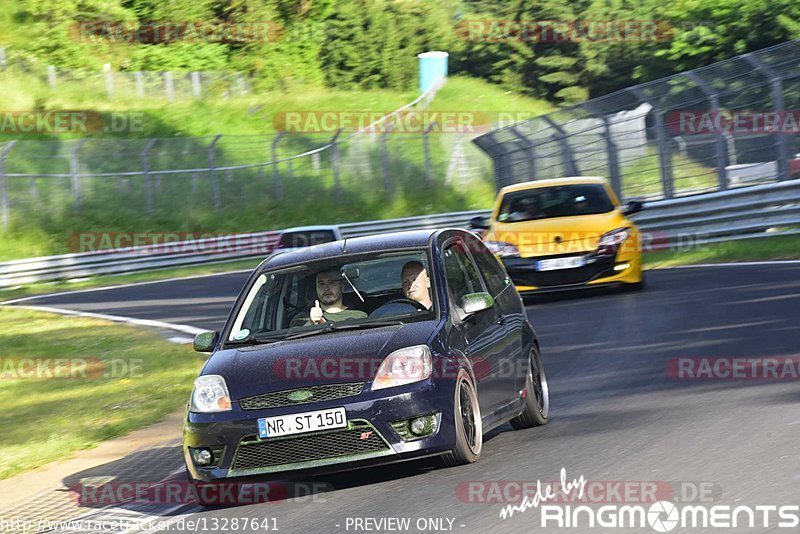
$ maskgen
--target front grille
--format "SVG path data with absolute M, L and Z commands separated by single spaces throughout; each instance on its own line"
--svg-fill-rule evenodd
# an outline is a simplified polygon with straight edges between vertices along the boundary
M 597 257 L 594 262 L 578 268 L 549 271 L 537 271 L 535 267 L 536 261 L 541 258 L 503 258 L 508 273 L 515 285 L 522 286 L 551 287 L 585 283 L 594 279 L 614 274 L 614 256 Z M 560 255 L 558 256 L 549 256 L 546 258 L 553 258 L 571 255 Z
M 236 454 L 232 469 L 236 471 L 254 469 L 259 469 L 282 465 L 352 456 L 369 455 L 388 451 L 389 447 L 379 434 L 369 423 L 351 423 L 348 429 L 279 438 L 263 441 L 241 443 Z
M 262 394 L 241 399 L 240 404 L 243 410 L 256 410 L 315 403 L 358 395 L 362 390 L 364 383 L 349 383 L 345 384 L 338 384 L 318 385 Z M 311 393 L 310 397 L 293 400 L 288 398 L 294 394 L 300 397 L 304 397 L 303 392 Z

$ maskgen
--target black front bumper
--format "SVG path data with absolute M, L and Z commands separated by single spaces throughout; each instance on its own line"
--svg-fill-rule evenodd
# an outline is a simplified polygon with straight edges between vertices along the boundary
M 184 424 L 184 456 L 191 479 L 209 482 L 217 480 L 301 471 L 314 473 L 393 462 L 439 454 L 452 449 L 455 442 L 453 411 L 453 383 L 428 380 L 417 384 L 373 392 L 368 391 L 346 399 L 334 399 L 310 405 L 259 410 L 241 410 L 235 401 L 233 411 L 213 414 L 189 413 Z M 345 406 L 348 423 L 347 428 L 267 439 L 257 438 L 257 418 L 323 409 L 337 406 Z M 434 413 L 441 413 L 438 429 L 431 436 L 410 441 L 402 438 L 392 427 L 393 421 Z M 194 464 L 191 454 L 192 448 L 209 448 L 215 451 L 216 462 L 207 468 Z
M 536 268 L 539 259 L 552 259 L 564 257 L 572 257 L 577 254 L 552 255 L 554 256 L 521 258 L 517 257 L 503 257 L 502 261 L 511 279 L 515 286 L 531 286 L 545 290 L 552 289 L 579 287 L 598 279 L 613 276 L 617 274 L 614 270 L 616 255 L 602 255 L 589 254 L 585 255 L 587 263 L 581 267 L 548 271 L 540 271 Z

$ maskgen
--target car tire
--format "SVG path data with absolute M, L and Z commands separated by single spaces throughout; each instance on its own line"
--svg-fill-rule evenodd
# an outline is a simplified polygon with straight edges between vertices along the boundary
M 454 409 L 455 447 L 441 458 L 446 466 L 456 466 L 475 462 L 480 458 L 482 447 L 482 426 L 480 408 L 474 383 L 467 371 L 461 368 L 456 383 L 454 397 Z
M 546 375 L 541 360 L 538 347 L 534 346 L 531 351 L 529 367 L 526 376 L 524 407 L 520 415 L 510 420 L 512 427 L 519 430 L 544 425 L 549 421 L 549 390 Z M 533 370 L 537 371 L 535 376 Z

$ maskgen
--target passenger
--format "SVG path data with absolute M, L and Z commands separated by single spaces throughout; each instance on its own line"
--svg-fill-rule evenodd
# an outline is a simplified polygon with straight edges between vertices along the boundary
M 337 322 L 349 319 L 367 318 L 366 312 L 349 308 L 342 303 L 343 292 L 341 274 L 336 271 L 318 273 L 316 277 L 316 291 L 317 299 L 307 315 L 303 314 L 294 317 L 290 326 L 292 327 L 330 322 Z

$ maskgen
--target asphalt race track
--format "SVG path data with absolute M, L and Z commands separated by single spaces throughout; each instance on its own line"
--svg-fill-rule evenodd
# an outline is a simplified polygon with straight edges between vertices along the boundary
M 591 293 L 529 302 L 528 314 L 540 337 L 551 394 L 551 422 L 545 427 L 518 432 L 506 426 L 487 437 L 480 462 L 459 468 L 437 468 L 424 461 L 305 480 L 330 488 L 311 497 L 209 510 L 189 505 L 171 521 L 206 518 L 206 532 L 217 522 L 219 532 L 264 532 L 227 523 L 227 530 L 219 530 L 222 519 L 271 518 L 281 532 L 391 532 L 395 524 L 364 524 L 366 518 L 410 518 L 409 532 L 586 532 L 587 528 L 540 527 L 540 510 L 530 509 L 501 520 L 503 504 L 518 504 L 519 497 L 505 502 L 479 502 L 492 487 L 481 482 L 556 480 L 563 466 L 569 479 L 583 476 L 589 481 L 628 481 L 631 488 L 642 482 L 654 482 L 659 498 L 689 500 L 698 488 L 707 491 L 701 498 L 705 505 L 800 505 L 800 383 L 796 377 L 783 380 L 700 380 L 670 376 L 677 358 L 800 357 L 800 263 L 650 271 L 646 291 L 635 293 Z M 220 327 L 247 274 L 234 274 L 37 298 L 24 303 L 160 320 L 211 329 Z M 798 531 L 797 527 L 776 529 L 774 515 L 770 527 L 724 529 L 735 532 Z M 678 529 L 674 532 L 715 532 L 720 529 Z M 614 531 L 655 532 L 649 526 L 643 529 L 620 529 Z M 421 520 L 443 518 L 441 526 Z M 186 523 L 172 523 L 173 532 Z M 606 496 L 615 505 L 613 491 Z M 506 483 L 493 488 L 514 488 Z

